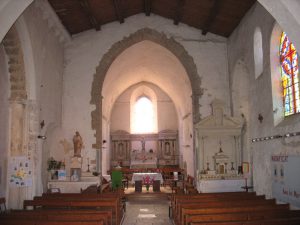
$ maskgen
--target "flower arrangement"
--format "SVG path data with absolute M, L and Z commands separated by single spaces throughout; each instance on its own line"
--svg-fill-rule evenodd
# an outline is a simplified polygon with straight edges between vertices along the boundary
M 151 179 L 149 175 L 145 176 L 147 177 L 143 177 L 143 182 L 145 186 L 146 184 L 146 190 L 149 191 L 149 188 L 151 184 L 153 184 L 154 179 Z
M 58 161 L 56 160 L 52 157 L 50 157 L 47 162 L 48 167 L 47 170 L 49 171 L 54 170 L 58 170 L 64 168 L 65 168 L 65 162 L 61 161 Z

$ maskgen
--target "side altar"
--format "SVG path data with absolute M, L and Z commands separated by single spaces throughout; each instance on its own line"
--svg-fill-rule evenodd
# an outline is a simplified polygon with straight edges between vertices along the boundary
M 224 114 L 224 103 L 215 99 L 212 103 L 212 115 L 205 118 L 195 125 L 196 139 L 196 157 L 197 179 L 197 188 L 198 192 L 230 192 L 243 191 L 242 187 L 245 183 L 243 176 L 241 173 L 242 157 L 241 139 L 243 123 L 241 119 L 234 117 L 229 117 Z
M 165 130 L 155 134 L 131 134 L 125 131 L 119 130 L 111 133 L 111 166 L 114 167 L 119 166 L 123 167 L 138 168 L 156 168 L 162 166 L 178 166 L 179 164 L 178 136 L 178 132 L 171 130 Z
M 53 192 L 70 193 L 79 193 L 83 190 L 91 186 L 97 186 L 101 185 L 101 181 L 99 176 L 94 176 L 90 169 L 90 162 L 89 157 L 82 157 L 83 140 L 78 131 L 76 131 L 73 137 L 74 153 L 71 157 L 70 155 L 66 165 L 65 161 L 65 157 L 63 162 L 61 161 L 57 161 L 52 157 L 48 160 L 48 164 L 49 176 L 47 184 L 47 191 Z M 85 168 L 83 171 L 83 161 L 87 159 L 87 171 Z
M 47 188 L 49 189 L 53 189 L 58 190 L 62 193 L 80 193 L 82 189 L 83 190 L 93 185 L 99 186 L 101 184 L 100 181 L 100 177 L 98 176 L 94 176 L 90 173 L 85 172 L 81 173 L 81 175 L 80 180 L 74 181 L 72 181 L 71 177 L 66 177 L 66 179 L 64 180 L 54 180 L 48 181 L 48 185 Z

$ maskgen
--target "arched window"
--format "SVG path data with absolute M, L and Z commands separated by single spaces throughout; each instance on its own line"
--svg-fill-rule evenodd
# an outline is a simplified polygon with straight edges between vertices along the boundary
M 134 105 L 133 114 L 133 126 L 132 133 L 154 133 L 155 131 L 155 116 L 154 107 L 152 101 L 147 97 L 145 96 L 141 96 L 143 97 L 138 98 Z
M 254 41 L 253 39 L 254 47 L 254 54 L 255 78 L 256 80 L 263 72 L 263 52 L 262 39 L 262 35 L 261 30 L 258 26 L 255 30 L 254 35 Z
M 298 58 L 299 58 L 298 54 L 294 46 L 291 42 L 287 36 L 285 32 L 282 32 L 280 42 L 279 55 L 280 59 L 281 75 L 282 86 L 283 90 L 283 95 L 284 115 L 287 116 L 295 114 L 300 112 L 299 86 L 299 62 Z

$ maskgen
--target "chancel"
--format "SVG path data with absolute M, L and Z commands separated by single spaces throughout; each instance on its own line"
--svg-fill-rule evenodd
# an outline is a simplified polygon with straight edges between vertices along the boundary
M 300 24 L 300 1 L 268 0 L 188 0 L 137 0 L 133 1 L 117 0 L 2 0 L 0 4 L 0 164 L 0 224 L 58 224 L 114 224 L 148 224 L 147 217 L 154 224 L 195 224 L 211 222 L 225 224 L 233 223 L 272 224 L 299 224 L 299 211 L 288 211 L 300 208 L 300 147 L 300 97 L 299 74 Z

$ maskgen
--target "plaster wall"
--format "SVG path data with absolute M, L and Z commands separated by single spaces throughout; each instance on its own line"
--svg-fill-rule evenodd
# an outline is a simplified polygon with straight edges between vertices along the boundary
M 6 183 L 7 161 L 8 143 L 9 135 L 8 137 L 9 125 L 9 104 L 8 100 L 9 96 L 9 78 L 7 64 L 7 60 L 3 46 L 0 43 L 0 106 L 1 104 L 0 111 L 0 124 L 1 128 L 0 137 L 0 189 L 0 196 L 6 196 Z
M 146 18 L 143 14 L 139 14 L 126 19 L 126 23 L 122 24 L 115 22 L 102 26 L 100 32 L 90 31 L 84 32 L 73 37 L 73 41 L 66 45 L 66 65 L 64 73 L 63 114 L 63 128 L 67 139 L 70 139 L 76 129 L 82 130 L 82 135 L 85 142 L 86 149 L 91 149 L 95 139 L 94 132 L 91 128 L 91 111 L 94 110 L 94 106 L 90 105 L 91 93 L 91 86 L 95 70 L 104 54 L 109 50 L 112 45 L 140 29 L 147 27 L 162 32 L 168 36 L 173 38 L 183 46 L 194 59 L 200 77 L 201 77 L 204 90 L 204 93 L 199 102 L 200 111 L 203 117 L 210 114 L 210 107 L 209 105 L 214 98 L 221 98 L 227 105 L 226 111 L 228 112 L 229 106 L 227 54 L 226 38 L 210 34 L 206 36 L 201 35 L 201 31 L 182 24 L 178 26 L 173 25 L 173 21 L 154 15 Z M 186 111 L 182 117 L 190 112 Z M 115 103 L 111 102 L 109 108 Z M 192 152 L 188 155 L 192 158 Z M 123 126 L 129 126 L 124 124 Z
M 30 47 L 30 51 L 26 51 L 25 50 L 24 58 L 30 58 L 30 61 L 25 60 L 25 63 L 30 63 L 30 65 L 25 65 L 25 67 L 29 67 L 32 69 L 25 71 L 31 73 L 26 75 L 26 79 L 29 79 L 30 84 L 27 88 L 30 95 L 28 95 L 28 99 L 33 98 L 33 104 L 37 111 L 33 113 L 36 121 L 32 121 L 35 127 L 34 132 L 30 127 L 32 135 L 46 135 L 48 139 L 46 143 L 40 139 L 37 140 L 37 144 L 34 155 L 36 170 L 36 193 L 32 194 L 35 195 L 42 192 L 42 184 L 43 182 L 45 187 L 45 180 L 47 177 L 46 164 L 47 160 L 50 156 L 50 149 L 56 149 L 59 144 L 57 138 L 53 141 L 53 137 L 61 137 L 60 130 L 58 129 L 53 129 L 61 126 L 62 110 L 62 92 L 63 80 L 64 56 L 64 46 L 55 33 L 54 28 L 50 28 L 48 21 L 44 19 L 42 10 L 34 3 L 29 6 L 24 12 L 19 20 L 19 27 L 27 30 L 20 33 L 20 37 L 22 44 L 26 44 L 23 49 Z M 39 125 L 41 121 L 44 121 L 45 126 L 43 128 Z M 26 41 L 24 33 L 27 33 Z M 30 52 L 30 56 L 25 53 Z
M 249 88 L 249 117 L 247 123 L 248 143 L 247 148 L 249 152 L 248 161 L 253 162 L 254 190 L 259 194 L 264 194 L 268 197 L 272 197 L 271 165 L 271 155 L 280 153 L 285 154 L 300 154 L 298 137 L 287 139 L 277 139 L 269 141 L 251 143 L 250 140 L 257 137 L 264 137 L 298 131 L 300 127 L 299 119 L 299 115 L 284 120 L 284 122 L 276 126 L 274 124 L 274 115 L 272 103 L 272 85 L 270 67 L 270 44 L 271 36 L 275 21 L 273 17 L 259 4 L 256 4 L 248 13 L 228 40 L 228 46 L 229 68 L 230 74 L 232 77 L 236 64 L 242 62 L 245 69 L 238 71 L 244 71 L 240 75 L 249 77 L 249 87 L 244 82 L 245 88 Z M 262 31 L 263 49 L 263 59 L 264 63 L 262 75 L 255 79 L 254 67 L 253 44 L 254 31 L 258 25 Z M 262 114 L 263 119 L 261 123 L 258 119 L 258 114 Z M 278 69 L 278 77 L 280 72 Z
M 64 64 L 64 47 L 62 43 L 61 44 L 53 32 L 53 30 L 49 28 L 47 21 L 42 19 L 42 12 L 33 4 L 25 10 L 23 15 L 27 25 L 30 36 L 35 67 L 37 86 L 37 99 L 40 104 L 40 120 L 45 120 L 46 127 L 51 123 L 55 123 L 59 124 L 61 122 L 62 100 L 62 91 L 63 77 L 62 79 Z
M 119 97 L 116 101 L 114 105 L 112 110 L 111 123 L 111 132 L 119 130 L 124 130 L 130 133 L 130 99 L 133 91 L 141 85 L 145 85 L 152 89 L 155 93 L 157 97 L 157 110 L 158 128 L 158 132 L 164 130 L 178 130 L 178 120 L 174 105 L 172 101 L 160 88 L 155 85 L 148 83 L 140 83 L 129 88 L 123 93 Z

